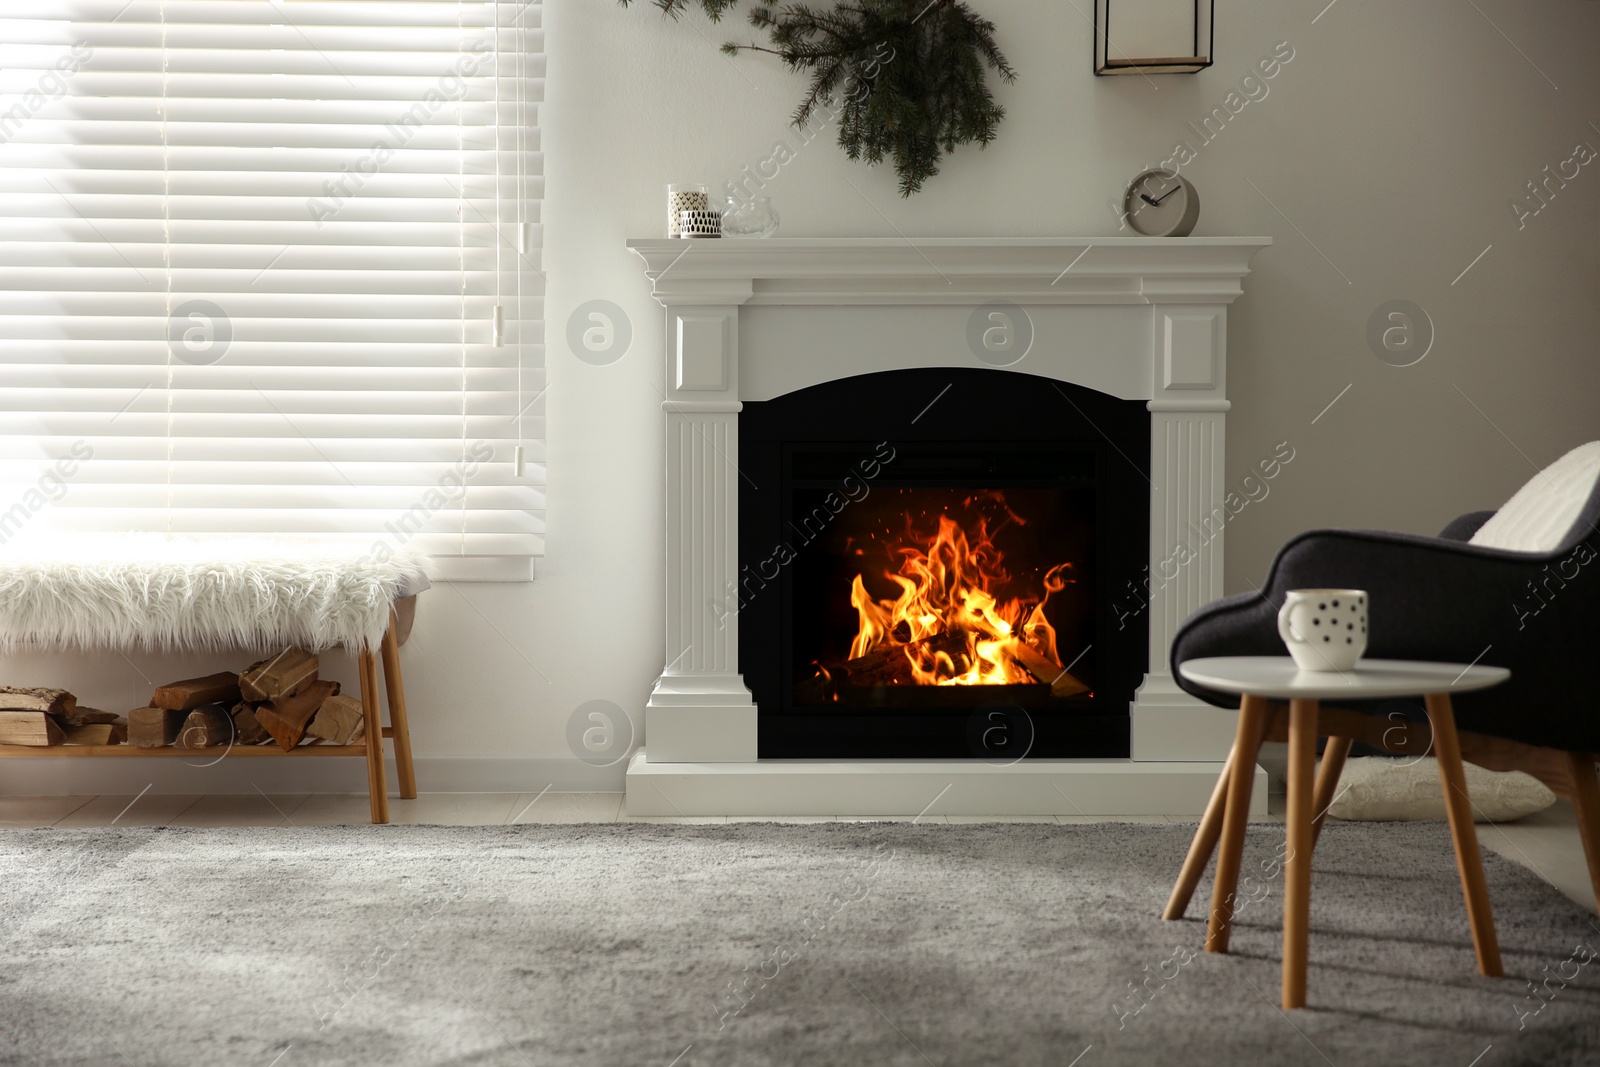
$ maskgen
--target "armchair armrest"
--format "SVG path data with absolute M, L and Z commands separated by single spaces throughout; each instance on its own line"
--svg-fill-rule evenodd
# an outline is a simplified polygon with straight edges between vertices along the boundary
M 1173 679 L 1189 693 L 1219 706 L 1234 707 L 1237 699 L 1190 684 L 1176 670 L 1184 660 L 1203 656 L 1284 654 L 1275 616 L 1290 588 L 1362 588 L 1370 593 L 1368 657 L 1379 659 L 1408 659 L 1500 665 L 1512 669 L 1512 681 L 1485 693 L 1463 695 L 1456 703 L 1461 727 L 1538 744 L 1583 748 L 1582 743 L 1600 744 L 1600 716 L 1592 715 L 1593 697 L 1583 686 L 1586 672 L 1573 666 L 1590 662 L 1600 639 L 1600 574 L 1585 569 L 1600 553 L 1589 540 L 1555 553 L 1512 552 L 1446 539 L 1385 532 L 1322 530 L 1296 536 L 1277 554 L 1261 592 L 1227 598 L 1200 609 L 1181 626 L 1172 644 Z
M 1492 510 L 1466 513 L 1451 521 L 1439 534 L 1439 539 L 1467 542 L 1487 520 L 1496 513 Z

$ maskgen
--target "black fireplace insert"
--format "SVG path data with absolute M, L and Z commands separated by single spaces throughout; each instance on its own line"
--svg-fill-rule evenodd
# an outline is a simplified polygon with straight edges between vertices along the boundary
M 1145 404 L 1014 371 L 921 369 L 858 375 L 745 406 L 740 416 L 740 579 L 719 617 L 740 627 L 740 668 L 758 703 L 760 758 L 970 758 L 998 762 L 1044 757 L 1115 758 L 1129 755 L 1128 704 L 1145 668 L 1147 622 L 1114 609 L 1117 591 L 1141 579 L 1148 555 L 1149 419 Z

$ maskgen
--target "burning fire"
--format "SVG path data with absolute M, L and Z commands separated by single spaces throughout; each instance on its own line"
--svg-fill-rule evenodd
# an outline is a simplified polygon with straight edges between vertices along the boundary
M 899 649 L 909 667 L 909 678 L 917 685 L 1061 684 L 1064 675 L 1056 644 L 1056 633 L 1043 610 L 1050 597 L 1074 581 L 1071 562 L 1053 566 L 1043 575 L 1041 595 L 998 600 L 996 593 L 1012 581 L 985 517 L 978 519 L 970 532 L 942 513 L 935 534 L 917 534 L 908 518 L 904 541 L 893 550 L 901 558 L 898 570 L 884 570 L 883 575 L 901 588 L 897 599 L 876 601 L 866 589 L 861 573 L 856 575 L 851 584 L 851 604 L 858 610 L 859 626 L 850 649 L 851 661 Z M 1005 523 L 1027 521 L 1008 508 Z M 1078 692 L 1084 688 L 1067 679 Z

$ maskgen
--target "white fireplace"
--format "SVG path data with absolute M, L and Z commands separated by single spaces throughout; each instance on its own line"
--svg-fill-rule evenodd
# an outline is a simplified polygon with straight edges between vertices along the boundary
M 665 314 L 666 644 L 662 671 L 645 710 L 644 744 L 627 769 L 627 811 L 635 815 L 1198 814 L 1205 805 L 1232 740 L 1235 715 L 1193 700 L 1175 686 L 1168 671 L 1168 644 L 1186 615 L 1222 593 L 1223 539 L 1213 517 L 1222 508 L 1227 401 L 1226 318 L 1255 252 L 1271 243 L 1267 238 L 918 239 L 631 240 Z M 767 400 L 814 384 L 870 372 L 916 367 L 983 367 L 968 339 L 972 314 L 989 303 L 1031 325 L 1032 345 L 1012 369 L 1148 402 L 1150 428 L 1150 583 L 1137 594 L 1148 601 L 1149 666 L 1132 705 L 1131 759 L 1032 759 L 1002 767 L 979 761 L 831 761 L 757 759 L 757 707 L 738 670 L 738 628 L 718 616 L 738 576 L 739 412 L 743 401 Z M 1265 803 L 1265 776 L 1258 769 L 1257 804 Z

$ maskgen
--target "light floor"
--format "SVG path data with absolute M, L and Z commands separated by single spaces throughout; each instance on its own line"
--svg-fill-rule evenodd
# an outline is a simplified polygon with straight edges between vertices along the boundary
M 220 827 L 357 824 L 369 822 L 369 802 L 365 795 L 302 794 L 288 795 L 168 795 L 147 793 L 137 796 L 0 796 L 0 828 L 100 828 L 114 826 Z M 489 825 L 598 822 L 713 823 L 773 821 L 799 823 L 842 821 L 916 821 L 923 825 L 1017 822 L 1076 824 L 1104 821 L 1179 823 L 1195 821 L 1157 816 L 1032 816 L 998 817 L 938 815 L 888 817 L 868 816 L 807 816 L 784 818 L 705 817 L 627 817 L 622 793 L 432 793 L 410 800 L 390 797 L 391 822 L 398 824 Z M 1549 810 L 1513 823 L 1477 826 L 1480 844 L 1530 869 L 1591 912 L 1596 905 L 1571 805 L 1560 800 Z M 1282 796 L 1273 795 L 1265 821 L 1282 821 Z

